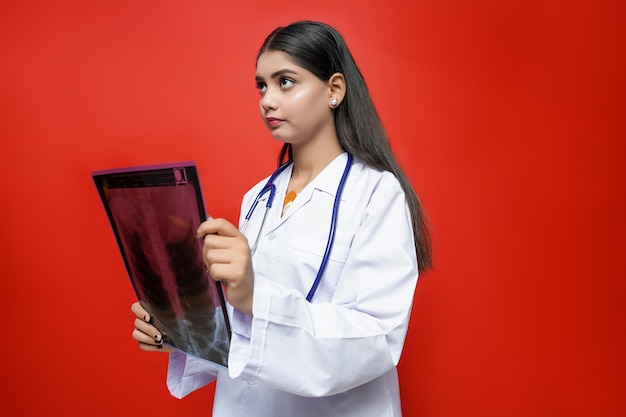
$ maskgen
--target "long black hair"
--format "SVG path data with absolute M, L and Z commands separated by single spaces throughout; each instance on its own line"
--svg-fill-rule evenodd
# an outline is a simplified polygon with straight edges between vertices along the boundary
M 411 216 L 419 270 L 424 271 L 432 268 L 432 257 L 430 237 L 427 221 L 421 204 L 407 177 L 400 167 L 392 153 L 385 130 L 370 97 L 366 84 L 342 36 L 332 27 L 321 22 L 301 21 L 276 29 L 268 35 L 260 49 L 257 59 L 262 53 L 273 50 L 285 52 L 300 66 L 315 74 L 321 81 L 327 81 L 335 73 L 343 74 L 346 84 L 346 93 L 342 102 L 334 111 L 335 124 L 340 145 L 343 149 L 373 168 L 388 171 L 395 175 L 405 193 Z M 291 144 L 284 144 L 279 155 L 278 163 L 281 164 L 286 158 L 293 159 Z

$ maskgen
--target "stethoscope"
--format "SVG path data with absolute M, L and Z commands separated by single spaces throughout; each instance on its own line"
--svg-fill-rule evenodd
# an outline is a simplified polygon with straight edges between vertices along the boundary
M 338 210 L 345 183 L 352 165 L 353 158 L 351 154 L 347 152 L 347 160 L 346 165 L 338 186 L 334 201 L 329 234 L 325 251 L 315 279 L 306 297 L 307 301 L 311 301 L 320 282 L 325 269 L 327 265 L 334 241 L 335 233 L 337 225 Z M 280 166 L 270 177 L 267 182 L 256 197 L 245 217 L 241 227 L 241 233 L 245 231 L 247 225 L 259 202 L 264 195 L 269 193 L 262 221 L 254 243 L 251 247 L 251 251 L 253 254 L 258 245 L 269 210 L 272 206 L 276 192 L 276 188 L 274 184 L 275 179 L 289 166 L 294 162 L 290 160 Z

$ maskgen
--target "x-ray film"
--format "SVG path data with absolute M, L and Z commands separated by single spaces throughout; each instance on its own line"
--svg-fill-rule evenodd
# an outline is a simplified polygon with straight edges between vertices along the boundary
M 162 332 L 164 343 L 186 353 L 222 366 L 227 366 L 230 337 L 230 328 L 221 284 L 212 280 L 206 270 L 202 257 L 202 240 L 196 237 L 196 231 L 206 215 L 196 167 L 192 162 L 116 169 L 92 172 L 92 176 L 106 211 L 131 282 L 138 298 L 151 316 L 151 322 Z

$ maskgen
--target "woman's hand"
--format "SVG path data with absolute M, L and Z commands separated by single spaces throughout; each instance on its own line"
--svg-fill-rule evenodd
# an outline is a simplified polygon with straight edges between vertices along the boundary
M 146 351 L 173 352 L 175 349 L 163 344 L 161 333 L 153 326 L 149 324 L 150 316 L 148 312 L 143 308 L 139 302 L 134 302 L 131 307 L 131 310 L 136 316 L 134 323 L 135 327 L 132 333 L 132 337 L 139 343 L 139 348 Z
M 226 220 L 210 218 L 201 224 L 197 232 L 197 236 L 204 239 L 203 252 L 203 258 L 212 279 L 223 283 L 228 301 L 234 308 L 248 314 L 252 314 L 252 300 L 254 280 L 254 276 L 251 259 L 251 251 L 246 237 L 233 225 Z

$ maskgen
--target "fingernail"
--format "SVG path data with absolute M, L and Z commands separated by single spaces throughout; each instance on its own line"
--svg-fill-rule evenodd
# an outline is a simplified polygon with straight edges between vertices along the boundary
M 146 322 L 149 322 L 149 314 L 148 316 L 147 314 L 143 316 L 143 320 Z
M 207 235 L 200 235 L 197 230 L 196 235 L 196 237 L 199 238 L 203 238 Z M 211 217 L 213 216 L 211 216 L 207 214 L 206 217 L 205 221 L 207 221 L 213 218 Z
M 159 343 L 163 342 L 162 341 L 161 335 L 157 334 L 154 335 L 154 340 Z
M 157 345 L 157 347 L 156 345 L 157 349 L 163 349 L 163 345 Z

